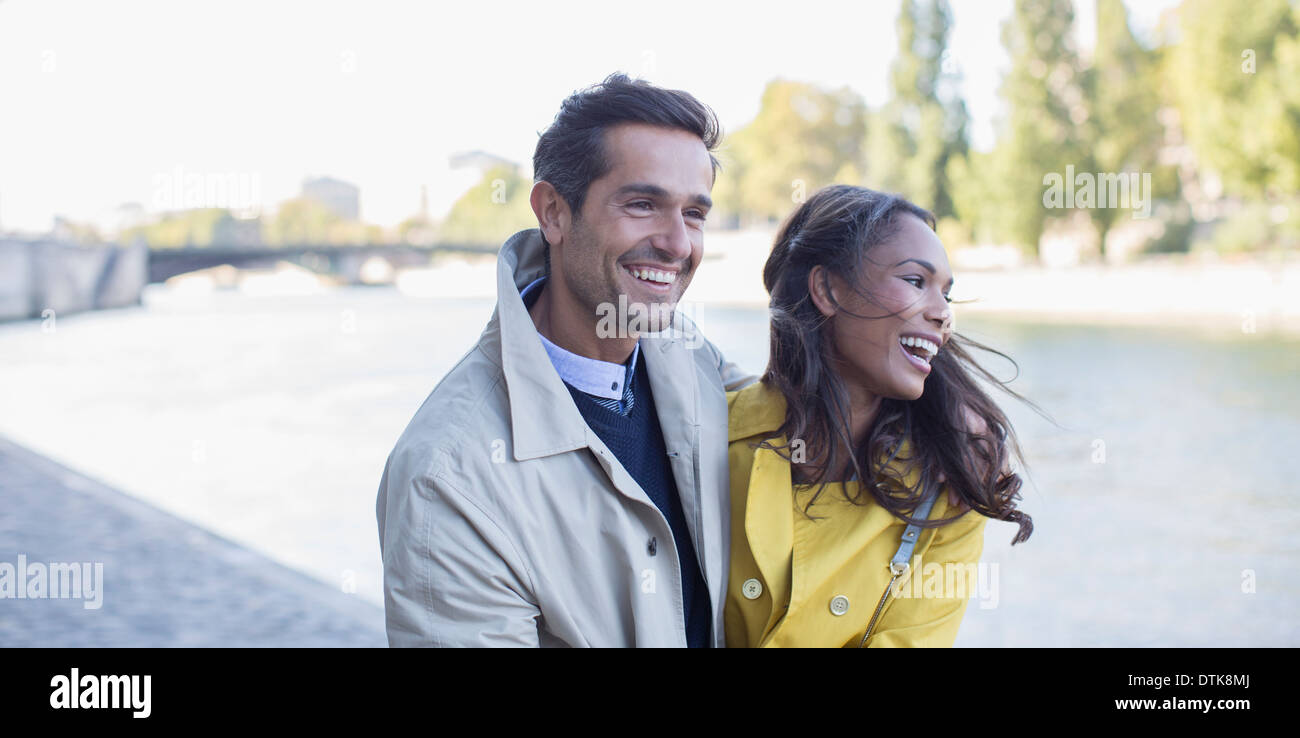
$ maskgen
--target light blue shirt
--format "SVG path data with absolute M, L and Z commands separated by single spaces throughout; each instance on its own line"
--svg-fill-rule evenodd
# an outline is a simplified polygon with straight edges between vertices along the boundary
M 629 361 L 625 364 L 602 361 L 573 353 L 555 344 L 538 332 L 539 337 L 554 367 L 562 380 L 577 390 L 609 402 L 607 406 L 623 414 L 630 411 L 632 390 L 630 386 L 639 353 L 639 341 L 636 345 Z M 530 294 L 545 282 L 544 276 L 527 285 L 521 292 L 521 298 L 527 306 Z

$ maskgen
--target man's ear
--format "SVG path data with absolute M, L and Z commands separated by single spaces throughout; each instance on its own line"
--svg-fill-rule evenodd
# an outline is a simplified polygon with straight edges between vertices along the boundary
M 539 181 L 534 184 L 530 193 L 530 205 L 538 221 L 539 227 L 547 242 L 552 246 L 562 246 L 571 221 L 571 213 L 567 203 L 550 182 Z
M 827 318 L 833 317 L 837 311 L 837 300 L 834 294 L 833 276 L 820 265 L 816 265 L 810 270 L 808 278 L 808 287 L 810 296 L 818 310 Z

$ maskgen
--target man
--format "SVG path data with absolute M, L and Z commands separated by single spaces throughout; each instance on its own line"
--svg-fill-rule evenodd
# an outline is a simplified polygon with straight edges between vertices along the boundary
M 377 501 L 388 635 L 391 646 L 723 646 L 722 623 L 729 549 L 726 391 L 753 380 L 731 365 L 674 309 L 700 262 L 704 227 L 716 170 L 717 123 L 712 111 L 684 92 L 662 89 L 617 74 L 567 99 L 536 147 L 531 205 L 540 226 L 511 236 L 499 252 L 497 308 L 475 347 L 441 381 L 413 418 L 388 459 Z

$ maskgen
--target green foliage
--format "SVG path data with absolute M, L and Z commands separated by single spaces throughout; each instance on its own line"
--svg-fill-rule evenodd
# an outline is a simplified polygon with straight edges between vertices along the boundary
M 331 230 L 341 222 L 340 218 L 322 204 L 312 199 L 301 197 L 282 202 L 275 216 L 264 223 L 263 236 L 266 243 L 275 245 L 317 243 L 329 242 Z
M 491 245 L 499 245 L 516 231 L 537 226 L 537 221 L 529 203 L 532 182 L 520 176 L 511 166 L 497 166 L 485 172 L 483 178 L 456 201 L 438 231 L 438 240 L 445 243 Z
M 1160 236 L 1149 241 L 1144 245 L 1142 250 L 1146 253 L 1158 254 L 1169 253 L 1185 253 L 1189 251 L 1193 234 L 1196 224 L 1190 215 L 1186 207 L 1164 221 L 1164 232 Z
M 1186 137 L 1202 164 L 1221 176 L 1226 194 L 1250 197 L 1280 197 L 1300 190 L 1300 38 L 1300 4 L 1283 0 L 1255 0 L 1251 2 L 1223 2 L 1219 0 L 1184 0 L 1178 11 L 1179 40 L 1170 51 L 1166 72 L 1174 90 Z
M 972 235 L 966 225 L 954 217 L 946 217 L 938 220 L 936 224 L 936 234 L 944 246 L 950 249 L 970 245 L 972 241 Z
M 127 229 L 120 234 L 118 240 L 123 243 L 130 243 L 141 237 L 149 247 L 158 248 L 204 247 L 212 245 L 219 241 L 218 234 L 225 224 L 236 220 L 229 210 L 218 208 L 202 208 L 163 214 L 156 222 Z
M 316 245 L 351 245 L 383 242 L 385 238 L 382 229 L 377 226 L 341 218 L 323 204 L 311 198 L 300 197 L 282 202 L 275 216 L 264 221 L 262 229 L 262 239 L 264 243 L 275 246 L 307 244 Z
M 1087 144 L 1083 167 L 1085 171 L 1097 173 L 1147 172 L 1153 174 L 1153 197 L 1168 197 L 1174 180 L 1167 171 L 1155 178 L 1163 132 L 1157 113 L 1161 102 L 1155 55 L 1141 46 L 1131 32 L 1126 11 L 1121 0 L 1097 0 L 1097 40 L 1092 64 L 1083 76 L 1089 114 L 1081 132 Z M 1101 252 L 1104 259 L 1107 233 L 1124 210 L 1113 207 L 1097 207 L 1087 210 L 1099 235 Z
M 787 216 L 801 199 L 821 187 L 837 182 L 858 182 L 862 176 L 862 151 L 866 127 L 866 109 L 861 97 L 847 88 L 831 91 L 800 82 L 776 80 L 766 86 L 758 115 L 747 125 L 727 136 L 720 151 L 723 168 L 713 195 L 721 214 L 734 214 L 742 220 L 778 220 Z
M 871 117 L 867 144 L 868 182 L 873 188 L 900 193 L 916 203 L 933 211 L 939 219 L 953 214 L 954 208 L 948 173 L 948 161 L 966 152 L 969 117 L 964 102 L 958 93 L 956 75 L 943 72 L 943 62 L 952 21 L 947 0 L 903 0 L 898 21 L 899 55 L 892 66 L 892 98 L 885 106 Z
M 1001 185 L 1001 176 L 994 168 L 1001 160 L 989 152 L 970 151 L 967 156 L 953 158 L 948 165 L 948 178 L 953 183 L 952 192 L 956 217 L 971 231 L 973 241 L 977 243 L 988 243 L 1000 241 L 1002 234 L 1011 231 L 1011 225 L 1007 220 L 1007 215 L 1011 212 L 1006 192 Z
M 949 164 L 948 175 L 951 182 L 956 216 L 971 231 L 974 243 L 1016 244 L 1036 254 L 1037 236 L 1017 234 L 1041 233 L 1045 222 L 1041 205 L 1042 182 L 1040 173 L 1030 183 L 1025 176 L 1026 166 L 1033 166 L 1032 173 L 1042 171 L 1037 165 L 1029 165 L 1011 155 L 1012 148 L 1000 144 L 995 150 L 988 152 L 971 151 L 967 156 L 953 158 Z M 1034 198 L 1027 206 L 1024 201 L 1032 194 Z
M 950 241 L 1018 244 L 1034 256 L 1050 221 L 1083 215 L 1044 204 L 1045 176 L 1073 170 L 1094 175 L 1149 174 L 1152 191 L 1142 193 L 1166 222 L 1165 233 L 1146 246 L 1147 252 L 1185 252 L 1197 226 L 1185 194 L 1214 200 L 1222 195 L 1204 185 L 1221 179 L 1224 196 L 1244 209 L 1220 223 L 1198 247 L 1234 251 L 1296 246 L 1300 234 L 1300 207 L 1288 218 L 1280 218 L 1277 203 L 1292 205 L 1300 186 L 1300 0 L 1258 0 L 1252 3 L 1188 0 L 1168 15 L 1177 25 L 1156 48 L 1146 48 L 1133 34 L 1123 0 L 1096 0 L 1096 45 L 1087 61 L 1075 50 L 1073 0 L 1016 0 L 1001 34 L 1011 62 L 999 91 L 1005 109 L 996 122 L 996 143 L 990 152 L 968 150 L 968 116 L 953 74 L 945 71 L 944 56 L 952 22 L 949 0 L 903 0 L 897 22 L 899 53 L 891 68 L 891 100 L 873 112 L 849 89 L 828 90 L 809 83 L 777 79 L 766 85 L 756 118 L 728 135 L 717 154 L 723 166 L 713 192 L 715 226 L 779 221 L 817 188 L 840 181 L 901 193 L 937 214 Z M 517 229 L 536 225 L 526 199 L 531 184 L 505 168 L 490 172 L 456 203 L 437 237 L 444 242 L 496 243 Z M 1128 212 L 1124 207 L 1084 207 L 1088 218 L 1068 228 L 1097 231 L 1104 258 L 1108 234 Z M 404 223 L 402 233 L 427 232 L 427 223 Z
M 1087 118 L 1081 64 L 1073 43 L 1074 10 L 1070 0 L 1016 0 L 1013 14 L 1003 26 L 1002 38 L 1011 58 L 1011 68 L 1000 90 L 1008 109 L 992 159 L 992 168 L 1001 177 L 997 186 L 1004 191 L 992 197 L 1006 210 L 989 225 L 999 236 L 1028 249 L 1036 256 L 1048 216 L 1063 216 L 1067 213 L 1050 211 L 1043 205 L 1044 175 L 1053 172 L 1064 174 L 1066 165 L 1081 163 L 1086 147 L 1079 127 Z
M 1278 249 L 1295 248 L 1300 234 L 1297 227 L 1300 221 L 1300 203 L 1292 201 L 1290 206 L 1257 202 L 1248 204 L 1214 225 L 1211 236 L 1193 245 L 1194 250 L 1209 250 L 1222 254 L 1232 254 L 1252 252 L 1263 252 Z

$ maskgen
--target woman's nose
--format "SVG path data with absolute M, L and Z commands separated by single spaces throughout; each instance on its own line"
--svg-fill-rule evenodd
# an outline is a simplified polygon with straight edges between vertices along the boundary
M 950 303 L 945 298 L 940 297 L 941 302 L 939 302 L 937 307 L 932 307 L 928 317 L 934 322 L 942 328 L 947 326 L 953 319 L 953 315 Z

